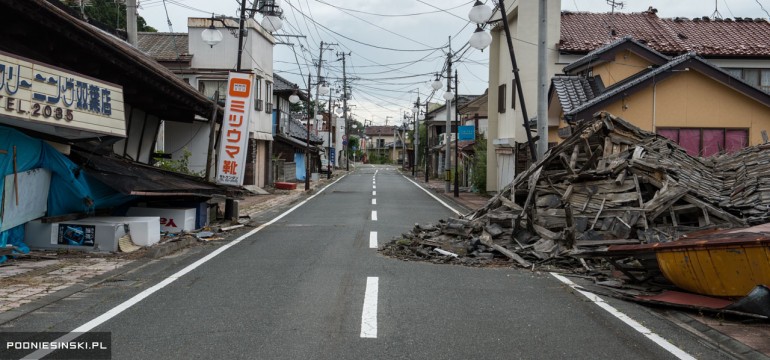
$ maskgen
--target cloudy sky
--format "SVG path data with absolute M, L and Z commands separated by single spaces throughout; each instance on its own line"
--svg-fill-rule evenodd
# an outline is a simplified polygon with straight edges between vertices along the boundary
M 313 64 L 318 59 L 320 41 L 338 44 L 325 52 L 322 74 L 334 82 L 333 87 L 341 88 L 342 64 L 337 54 L 343 52 L 351 54 L 347 62 L 347 72 L 353 92 L 349 103 L 358 121 L 373 120 L 375 124 L 402 124 L 404 111 L 410 111 L 419 91 L 422 102 L 431 91 L 430 85 L 434 74 L 444 68 L 450 36 L 452 51 L 459 60 L 453 66 L 458 72 L 460 94 L 482 94 L 487 86 L 488 52 L 481 52 L 467 46 L 467 42 L 474 29 L 466 18 L 474 0 L 282 0 L 281 5 L 284 11 L 285 25 L 279 34 L 304 35 L 304 38 L 278 38 L 294 45 L 276 45 L 274 56 L 274 71 L 304 88 L 309 70 L 315 75 Z M 710 16 L 716 9 L 724 17 L 770 17 L 770 0 L 626 0 L 622 9 L 615 11 L 630 12 L 644 11 L 651 6 L 656 8 L 660 17 L 691 17 Z M 213 14 L 237 17 L 238 0 L 139 0 L 139 13 L 152 26 L 161 31 L 186 32 L 187 17 L 209 17 Z M 611 7 L 606 0 L 561 0 L 561 9 L 573 11 L 609 12 Z M 443 101 L 438 93 L 432 100 Z

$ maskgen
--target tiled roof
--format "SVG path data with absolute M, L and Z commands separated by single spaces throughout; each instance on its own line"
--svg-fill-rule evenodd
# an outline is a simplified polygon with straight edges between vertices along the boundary
M 273 73 L 273 82 L 274 80 L 273 92 L 276 93 L 291 94 L 295 89 L 295 84 L 275 73 Z M 308 98 L 305 92 L 300 89 L 297 89 L 297 95 L 300 97 L 301 101 L 307 101 Z
M 307 127 L 299 121 L 295 119 L 289 119 L 289 127 L 288 132 L 291 137 L 300 140 L 304 143 L 307 139 Z M 310 137 L 310 143 L 323 143 L 324 140 L 318 135 L 317 136 L 311 128 Z
M 711 20 L 675 18 L 677 19 L 661 19 L 661 21 L 683 38 L 682 41 L 686 43 L 691 51 L 695 51 L 702 56 L 770 56 L 770 23 L 764 19 L 740 19 L 740 21 L 729 19 L 715 21 Z
M 697 59 L 708 65 L 713 67 L 714 66 L 704 61 L 694 53 L 686 53 L 686 54 L 676 57 L 664 65 L 656 68 L 653 70 L 638 76 L 630 78 L 628 81 L 606 89 L 606 91 L 592 99 L 577 106 L 572 108 L 570 111 L 563 111 L 567 116 L 576 114 L 590 107 L 595 104 L 599 103 L 625 91 L 637 85 L 650 78 L 669 70 L 675 66 L 680 64 L 690 59 Z
M 188 34 L 184 33 L 141 32 L 137 33 L 137 45 L 138 49 L 152 57 L 157 61 L 190 61 L 193 55 L 189 54 L 188 41 Z
M 630 36 L 660 52 L 669 54 L 687 52 L 687 48 L 675 34 L 652 12 L 634 13 L 597 13 L 575 12 L 563 12 L 561 16 L 561 36 L 559 48 L 564 52 L 586 53 L 625 36 Z
M 589 81 L 585 78 L 580 76 L 562 76 L 555 76 L 552 80 L 554 90 L 562 106 L 563 112 L 568 113 L 589 101 L 595 98 L 594 92 L 590 85 Z
M 632 46 L 637 46 L 642 50 L 652 54 L 652 56 L 660 58 L 660 62 L 668 61 L 669 57 L 641 43 L 629 36 L 625 36 L 615 40 L 605 45 L 599 47 L 593 50 L 584 56 L 563 68 L 564 73 L 568 73 L 572 70 L 580 67 L 591 62 L 595 61 L 603 55 L 624 44 L 628 44 Z
M 660 19 L 653 10 L 639 13 L 608 13 L 562 12 L 559 50 L 566 53 L 587 53 L 622 37 L 629 36 L 655 50 L 665 54 L 674 55 L 695 51 L 704 56 L 770 56 L 770 24 L 766 19 L 714 20 L 699 18 L 691 20 L 682 18 L 668 19 Z
M 396 126 L 367 126 L 365 130 L 365 135 L 370 136 L 393 136 L 396 128 Z

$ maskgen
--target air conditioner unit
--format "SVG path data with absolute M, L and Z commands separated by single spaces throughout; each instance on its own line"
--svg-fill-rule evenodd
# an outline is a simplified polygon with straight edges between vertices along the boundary
M 255 103 L 255 110 L 257 111 L 261 111 L 263 108 L 263 100 L 256 100 Z

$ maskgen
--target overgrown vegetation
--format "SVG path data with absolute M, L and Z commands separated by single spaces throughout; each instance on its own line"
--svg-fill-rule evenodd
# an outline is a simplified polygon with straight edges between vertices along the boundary
M 474 192 L 486 193 L 487 157 L 487 141 L 483 134 L 479 134 L 476 139 L 474 147 L 474 155 L 471 174 L 471 184 Z
M 195 172 L 189 169 L 189 159 L 192 154 L 187 148 L 184 148 L 183 153 L 181 158 L 176 160 L 167 158 L 163 156 L 163 153 L 156 152 L 153 157 L 155 162 L 155 166 L 165 170 L 181 173 L 189 175 L 201 177 L 205 175 L 205 171 L 199 172 Z

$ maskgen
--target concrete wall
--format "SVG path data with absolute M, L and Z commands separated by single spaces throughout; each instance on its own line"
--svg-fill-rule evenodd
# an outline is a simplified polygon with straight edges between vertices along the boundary
M 488 108 L 489 118 L 487 191 L 497 191 L 507 184 L 498 184 L 497 169 L 500 165 L 497 158 L 494 142 L 499 139 L 510 139 L 506 142 L 525 142 L 526 138 L 518 95 L 516 101 L 516 109 L 511 108 L 511 100 L 513 81 L 512 65 L 503 29 L 501 25 L 491 31 L 493 39 L 490 49 L 489 98 Z M 539 1 L 519 1 L 509 0 L 505 2 L 510 29 L 524 97 L 529 118 L 536 116 L 537 108 L 537 55 L 538 29 Z M 561 0 L 550 0 L 547 5 L 547 41 L 548 49 L 547 74 L 554 74 L 560 72 L 562 66 L 557 65 L 559 57 L 556 48 L 560 38 L 560 24 Z M 498 113 L 498 89 L 501 84 L 506 84 L 506 113 Z M 506 161 L 516 161 L 512 156 L 508 156 Z

